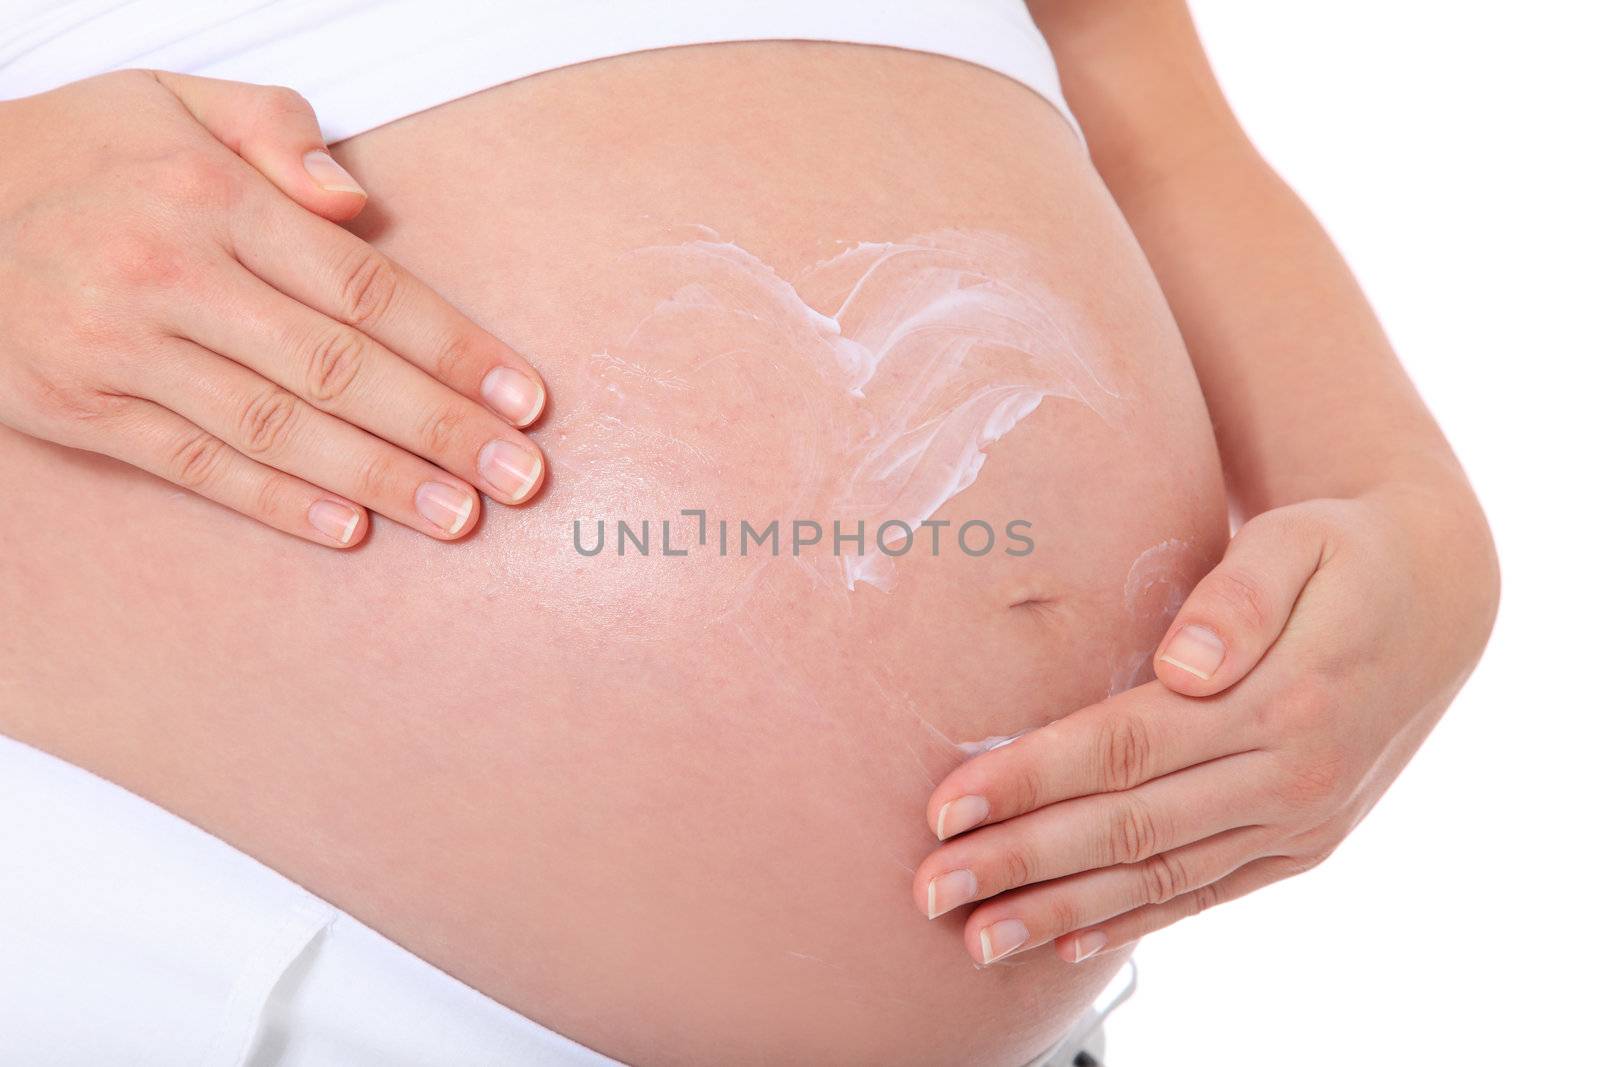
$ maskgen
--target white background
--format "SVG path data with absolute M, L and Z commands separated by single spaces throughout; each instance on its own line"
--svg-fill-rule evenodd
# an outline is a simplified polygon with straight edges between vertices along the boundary
M 1555 0 L 1517 4 L 1435 0 L 1193 0 L 1195 17 L 1226 92 L 1258 146 L 1317 213 L 1356 270 L 1401 356 L 1471 474 L 1496 534 L 1505 583 L 1496 632 L 1478 672 L 1409 769 L 1343 847 L 1323 867 L 1151 937 L 1138 951 L 1142 987 L 1109 1026 L 1112 1066 L 1600 1063 L 1600 939 L 1596 783 L 1600 781 L 1600 697 L 1596 693 L 1600 470 L 1600 267 L 1600 173 L 1595 146 L 1600 136 L 1600 27 L 1587 1 Z

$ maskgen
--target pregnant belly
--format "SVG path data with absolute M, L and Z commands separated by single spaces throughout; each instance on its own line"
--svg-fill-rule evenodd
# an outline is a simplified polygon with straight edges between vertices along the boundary
M 381 523 L 363 548 L 342 555 L 288 540 L 114 464 L 6 434 L 0 437 L 0 493 L 31 504 L 0 513 L 2 730 L 110 777 L 225 838 L 497 1000 L 626 1062 L 1020 1063 L 1064 1032 L 1119 963 L 1117 956 L 1072 968 L 1040 952 L 977 971 L 962 950 L 958 915 L 929 924 L 910 899 L 911 870 L 933 844 L 921 815 L 931 785 L 971 752 L 1148 678 L 1148 655 L 1184 592 L 1219 554 L 1226 532 L 1214 443 L 1182 345 L 1145 263 L 1068 127 L 1030 92 L 992 73 L 934 57 L 842 45 L 754 44 L 671 50 L 560 70 L 457 102 L 349 141 L 338 152 L 374 195 L 359 230 L 541 366 L 553 401 L 536 435 L 552 463 L 548 489 L 532 507 L 493 509 L 468 542 L 445 546 Z

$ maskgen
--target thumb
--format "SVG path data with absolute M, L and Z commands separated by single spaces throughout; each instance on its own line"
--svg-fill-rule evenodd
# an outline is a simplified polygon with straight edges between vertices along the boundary
M 1324 542 L 1317 524 L 1298 521 L 1278 511 L 1268 511 L 1242 526 L 1229 544 L 1222 561 L 1198 583 L 1177 614 L 1155 656 L 1155 675 L 1169 690 L 1189 696 L 1207 696 L 1222 692 L 1249 673 L 1280 635 L 1304 586 L 1321 564 Z
M 289 197 L 312 212 L 334 221 L 346 221 L 359 213 L 366 203 L 366 192 L 329 154 L 311 105 L 294 90 L 156 71 L 155 75 L 207 131 L 251 165 Z

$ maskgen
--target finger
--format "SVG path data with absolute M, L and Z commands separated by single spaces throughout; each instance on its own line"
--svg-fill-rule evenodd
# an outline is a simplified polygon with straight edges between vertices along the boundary
M 1155 671 L 1159 680 L 1173 691 L 1192 696 L 1206 696 L 1222 692 L 1251 671 L 1283 630 L 1300 592 L 1321 564 L 1325 543 L 1316 525 L 1270 511 L 1242 526 L 1229 545 L 1222 561 L 1195 587 L 1176 616 L 1155 656 Z
M 1079 962 L 1104 952 L 1130 945 L 1146 935 L 1222 903 L 1237 899 L 1265 886 L 1290 876 L 1298 869 L 1293 860 L 1282 856 L 1270 856 L 1251 861 L 1224 877 L 1162 903 L 1148 905 L 1120 915 L 1102 924 L 1063 935 L 1055 941 L 1057 954 L 1068 962 Z
M 360 543 L 369 525 L 364 511 L 355 503 L 245 457 L 213 435 L 160 405 L 137 397 L 124 397 L 116 414 L 104 416 L 115 425 L 102 451 L 274 528 L 307 540 L 339 549 Z
M 311 105 L 295 91 L 283 87 L 254 85 L 154 70 L 156 79 L 183 103 L 189 112 L 213 137 L 239 155 L 297 204 L 329 220 L 342 221 L 355 217 L 366 204 L 366 193 L 350 174 L 330 156 Z
M 140 395 L 169 408 L 251 459 L 352 499 L 395 521 L 441 540 L 453 540 L 469 532 L 480 509 L 473 488 L 413 455 L 317 409 L 245 367 L 187 341 L 176 339 L 141 367 Z
M 225 269 L 235 276 L 227 279 L 228 307 L 200 306 L 189 310 L 184 332 L 203 347 L 236 360 L 321 409 L 433 463 L 480 488 L 504 504 L 516 505 L 531 498 L 543 482 L 545 465 L 538 447 L 496 415 L 445 387 L 359 331 L 333 321 L 277 291 L 231 262 Z
M 1271 780 L 1264 753 L 1253 753 L 1216 760 L 1146 783 L 1131 791 L 1100 794 L 1051 805 L 981 829 L 941 846 L 923 861 L 912 881 L 919 900 L 927 903 L 930 918 L 971 901 L 990 898 L 1022 886 L 1048 882 L 1085 871 L 1134 864 L 1214 835 L 1260 822 L 1275 804 L 1261 783 Z
M 1166 903 L 1221 879 L 1261 855 L 1267 836 L 1260 828 L 1232 830 L 1150 858 L 1140 863 L 1104 868 L 1014 891 L 974 909 L 964 924 L 965 941 L 976 962 L 993 962 L 995 949 L 1015 943 L 1009 954 L 1049 942 L 1063 935 L 1089 929 L 1144 906 Z M 1019 939 L 1018 931 L 1026 931 L 1026 937 Z M 992 956 L 985 959 L 985 945 Z
M 254 232 L 236 234 L 233 252 L 244 266 L 275 289 L 337 321 L 361 331 L 450 388 L 487 405 L 516 427 L 530 426 L 543 411 L 547 397 L 541 378 L 518 353 L 470 320 L 409 273 L 348 231 L 266 198 L 241 215 L 236 225 L 250 225 Z
M 930 827 L 942 841 L 977 826 L 994 823 L 1073 797 L 1125 790 L 1174 771 L 1246 749 L 1231 703 L 1225 701 L 1195 702 L 1175 695 L 1156 683 L 1148 683 L 1071 714 L 957 766 L 933 791 L 925 814 Z

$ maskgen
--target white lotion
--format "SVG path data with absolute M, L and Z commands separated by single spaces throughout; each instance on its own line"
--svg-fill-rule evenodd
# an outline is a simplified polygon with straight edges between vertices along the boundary
M 796 487 L 793 503 L 808 511 L 802 517 L 867 529 L 865 547 L 837 557 L 847 589 L 863 582 L 888 591 L 894 582 L 894 562 L 873 536 L 885 523 L 902 522 L 914 531 L 953 497 L 976 482 L 990 448 L 1051 396 L 1082 403 L 1098 413 L 1117 395 L 1086 360 L 1074 329 L 1076 317 L 1069 304 L 1036 280 L 1025 247 L 1007 236 L 983 232 L 944 231 L 893 243 L 859 244 L 811 269 L 791 283 L 754 255 L 730 242 L 705 239 L 643 249 L 633 255 L 661 262 L 682 282 L 637 325 L 623 346 L 624 359 L 605 353 L 599 358 L 619 365 L 635 347 L 647 349 L 661 328 L 726 337 L 731 318 L 752 352 L 774 345 L 803 357 L 792 403 L 815 407 L 826 442 L 813 453 L 808 485 Z M 889 548 L 904 538 L 890 526 Z M 709 361 L 740 353 L 705 353 Z

